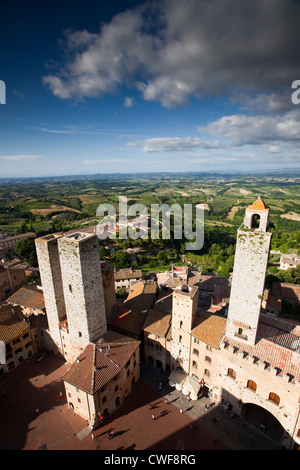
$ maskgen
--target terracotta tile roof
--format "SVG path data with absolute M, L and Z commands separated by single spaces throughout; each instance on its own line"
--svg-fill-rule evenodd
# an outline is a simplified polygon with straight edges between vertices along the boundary
M 161 312 L 154 310 L 150 310 L 145 323 L 144 330 L 149 333 L 162 337 L 166 337 L 170 329 L 172 317 L 171 314 L 165 314 Z
M 110 325 L 128 333 L 129 334 L 139 335 L 143 328 L 145 322 L 146 316 L 145 312 L 142 316 L 139 312 L 132 311 L 124 306 L 117 306 L 113 315 L 108 321 Z
M 0 322 L 0 339 L 6 344 L 18 338 L 28 331 L 30 330 L 30 324 L 25 320 L 24 316 L 20 313 L 15 312 L 10 315 L 10 317 L 5 319 L 4 321 Z
M 142 271 L 140 270 L 122 269 L 124 270 L 119 270 L 115 272 L 114 277 L 115 281 L 129 279 L 133 279 L 142 278 Z
M 225 317 L 220 316 L 212 314 L 198 313 L 195 320 L 191 334 L 192 336 L 213 347 L 216 349 L 219 349 L 220 343 L 225 333 L 226 325 L 227 321 Z
M 156 283 L 139 282 L 134 285 L 133 289 L 129 294 L 127 298 L 124 302 L 123 306 L 117 306 L 116 310 L 109 320 L 109 324 L 130 334 L 139 335 L 143 328 L 147 315 L 155 300 L 157 289 Z
M 44 297 L 43 293 L 34 288 L 26 287 L 22 287 L 5 301 L 9 303 L 41 310 L 45 308 Z
M 237 340 L 230 339 L 225 336 L 224 343 L 228 343 L 232 346 L 237 348 L 253 357 L 257 357 L 258 359 L 274 368 L 278 368 L 279 375 L 286 374 L 292 375 L 296 380 L 300 381 L 300 357 L 299 346 L 300 342 L 299 329 L 299 325 L 287 320 L 283 320 L 278 317 L 270 317 L 262 313 L 258 327 L 256 344 L 253 346 L 241 343 Z
M 98 391 L 118 374 L 125 366 L 139 346 L 140 342 L 136 341 L 129 341 L 129 342 L 94 344 L 90 343 L 68 370 L 63 378 L 66 382 L 92 395 Z
M 265 204 L 261 198 L 260 196 L 253 204 L 248 206 L 247 209 L 254 210 L 264 211 L 268 211 L 268 210 L 265 205 Z

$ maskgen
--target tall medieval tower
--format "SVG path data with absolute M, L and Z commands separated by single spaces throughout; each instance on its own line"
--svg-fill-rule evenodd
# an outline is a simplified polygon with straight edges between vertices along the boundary
M 61 236 L 52 234 L 36 239 L 35 242 L 36 250 L 39 264 L 39 268 L 44 298 L 47 314 L 48 324 L 51 337 L 55 344 L 54 349 L 58 349 L 61 354 L 62 350 L 61 338 L 58 324 L 66 317 L 65 302 L 64 298 L 58 248 L 58 238 Z
M 198 287 L 194 286 L 183 285 L 176 288 L 173 293 L 172 308 L 172 331 L 171 335 L 172 337 L 171 346 L 172 368 L 181 367 L 188 375 L 189 371 L 190 345 L 191 339 L 190 335 L 198 305 Z
M 70 345 L 72 351 L 67 354 L 74 359 L 87 344 L 100 338 L 107 330 L 105 304 L 102 280 L 102 276 L 97 237 L 93 234 L 79 232 L 69 235 L 49 235 L 35 240 L 36 246 L 50 334 L 56 345 L 59 352 L 66 357 L 66 343 Z
M 260 198 L 246 209 L 243 226 L 238 229 L 231 291 L 229 305 L 226 333 L 226 336 L 251 345 L 255 345 L 257 329 L 261 307 L 262 298 L 271 237 L 271 233 L 267 232 L 269 210 L 266 207 L 263 201 Z
M 84 347 L 90 342 L 94 341 L 107 331 L 103 286 L 98 244 L 96 235 L 79 232 L 58 239 L 58 244 L 64 294 L 70 339 L 73 344 L 77 344 Z

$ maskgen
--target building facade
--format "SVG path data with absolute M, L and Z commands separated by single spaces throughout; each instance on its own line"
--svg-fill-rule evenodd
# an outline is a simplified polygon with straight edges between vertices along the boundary
M 128 398 L 132 390 L 139 379 L 140 375 L 139 342 L 129 340 L 120 342 L 106 342 L 95 344 L 90 343 L 86 348 L 78 357 L 64 376 L 66 394 L 69 408 L 87 420 L 94 426 L 100 423 L 106 418 L 116 411 Z

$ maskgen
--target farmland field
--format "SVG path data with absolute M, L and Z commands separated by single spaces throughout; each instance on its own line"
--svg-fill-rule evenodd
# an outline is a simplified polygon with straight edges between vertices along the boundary
M 181 240 L 149 240 L 121 241 L 111 249 L 102 250 L 102 257 L 112 259 L 117 249 L 137 248 L 140 252 L 134 259 L 135 266 L 141 267 L 146 270 L 158 266 L 157 253 L 163 249 L 168 252 L 168 256 L 161 260 L 161 267 L 175 262 L 187 261 L 213 271 L 228 274 L 232 267 L 237 228 L 243 221 L 245 208 L 252 203 L 260 196 L 269 208 L 270 214 L 270 229 L 272 234 L 271 250 L 286 252 L 299 252 L 300 230 L 300 175 L 293 172 L 284 174 L 275 172 L 264 174 L 234 174 L 230 175 L 218 174 L 177 173 L 145 174 L 121 174 L 43 178 L 0 180 L 0 232 L 15 234 L 33 230 L 40 236 L 52 232 L 72 230 L 97 224 L 99 220 L 96 216 L 97 207 L 101 204 L 108 203 L 113 205 L 117 214 L 119 207 L 119 197 L 126 197 L 128 206 L 137 203 L 143 204 L 150 210 L 152 204 L 179 204 L 183 209 L 185 204 L 191 204 L 194 208 L 198 204 L 204 204 L 205 224 L 205 244 L 199 252 L 186 253 Z

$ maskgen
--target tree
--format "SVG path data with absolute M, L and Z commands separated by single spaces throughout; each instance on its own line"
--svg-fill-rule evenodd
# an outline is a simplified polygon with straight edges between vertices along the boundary
M 38 265 L 37 257 L 36 252 L 35 246 L 34 239 L 33 237 L 27 237 L 19 240 L 17 242 L 14 249 L 16 253 L 22 260 L 27 262 L 31 264 L 32 266 L 37 267 Z
M 114 263 L 116 268 L 119 269 L 130 267 L 130 259 L 129 255 L 125 252 L 121 251 L 118 251 L 115 256 L 114 259 Z

